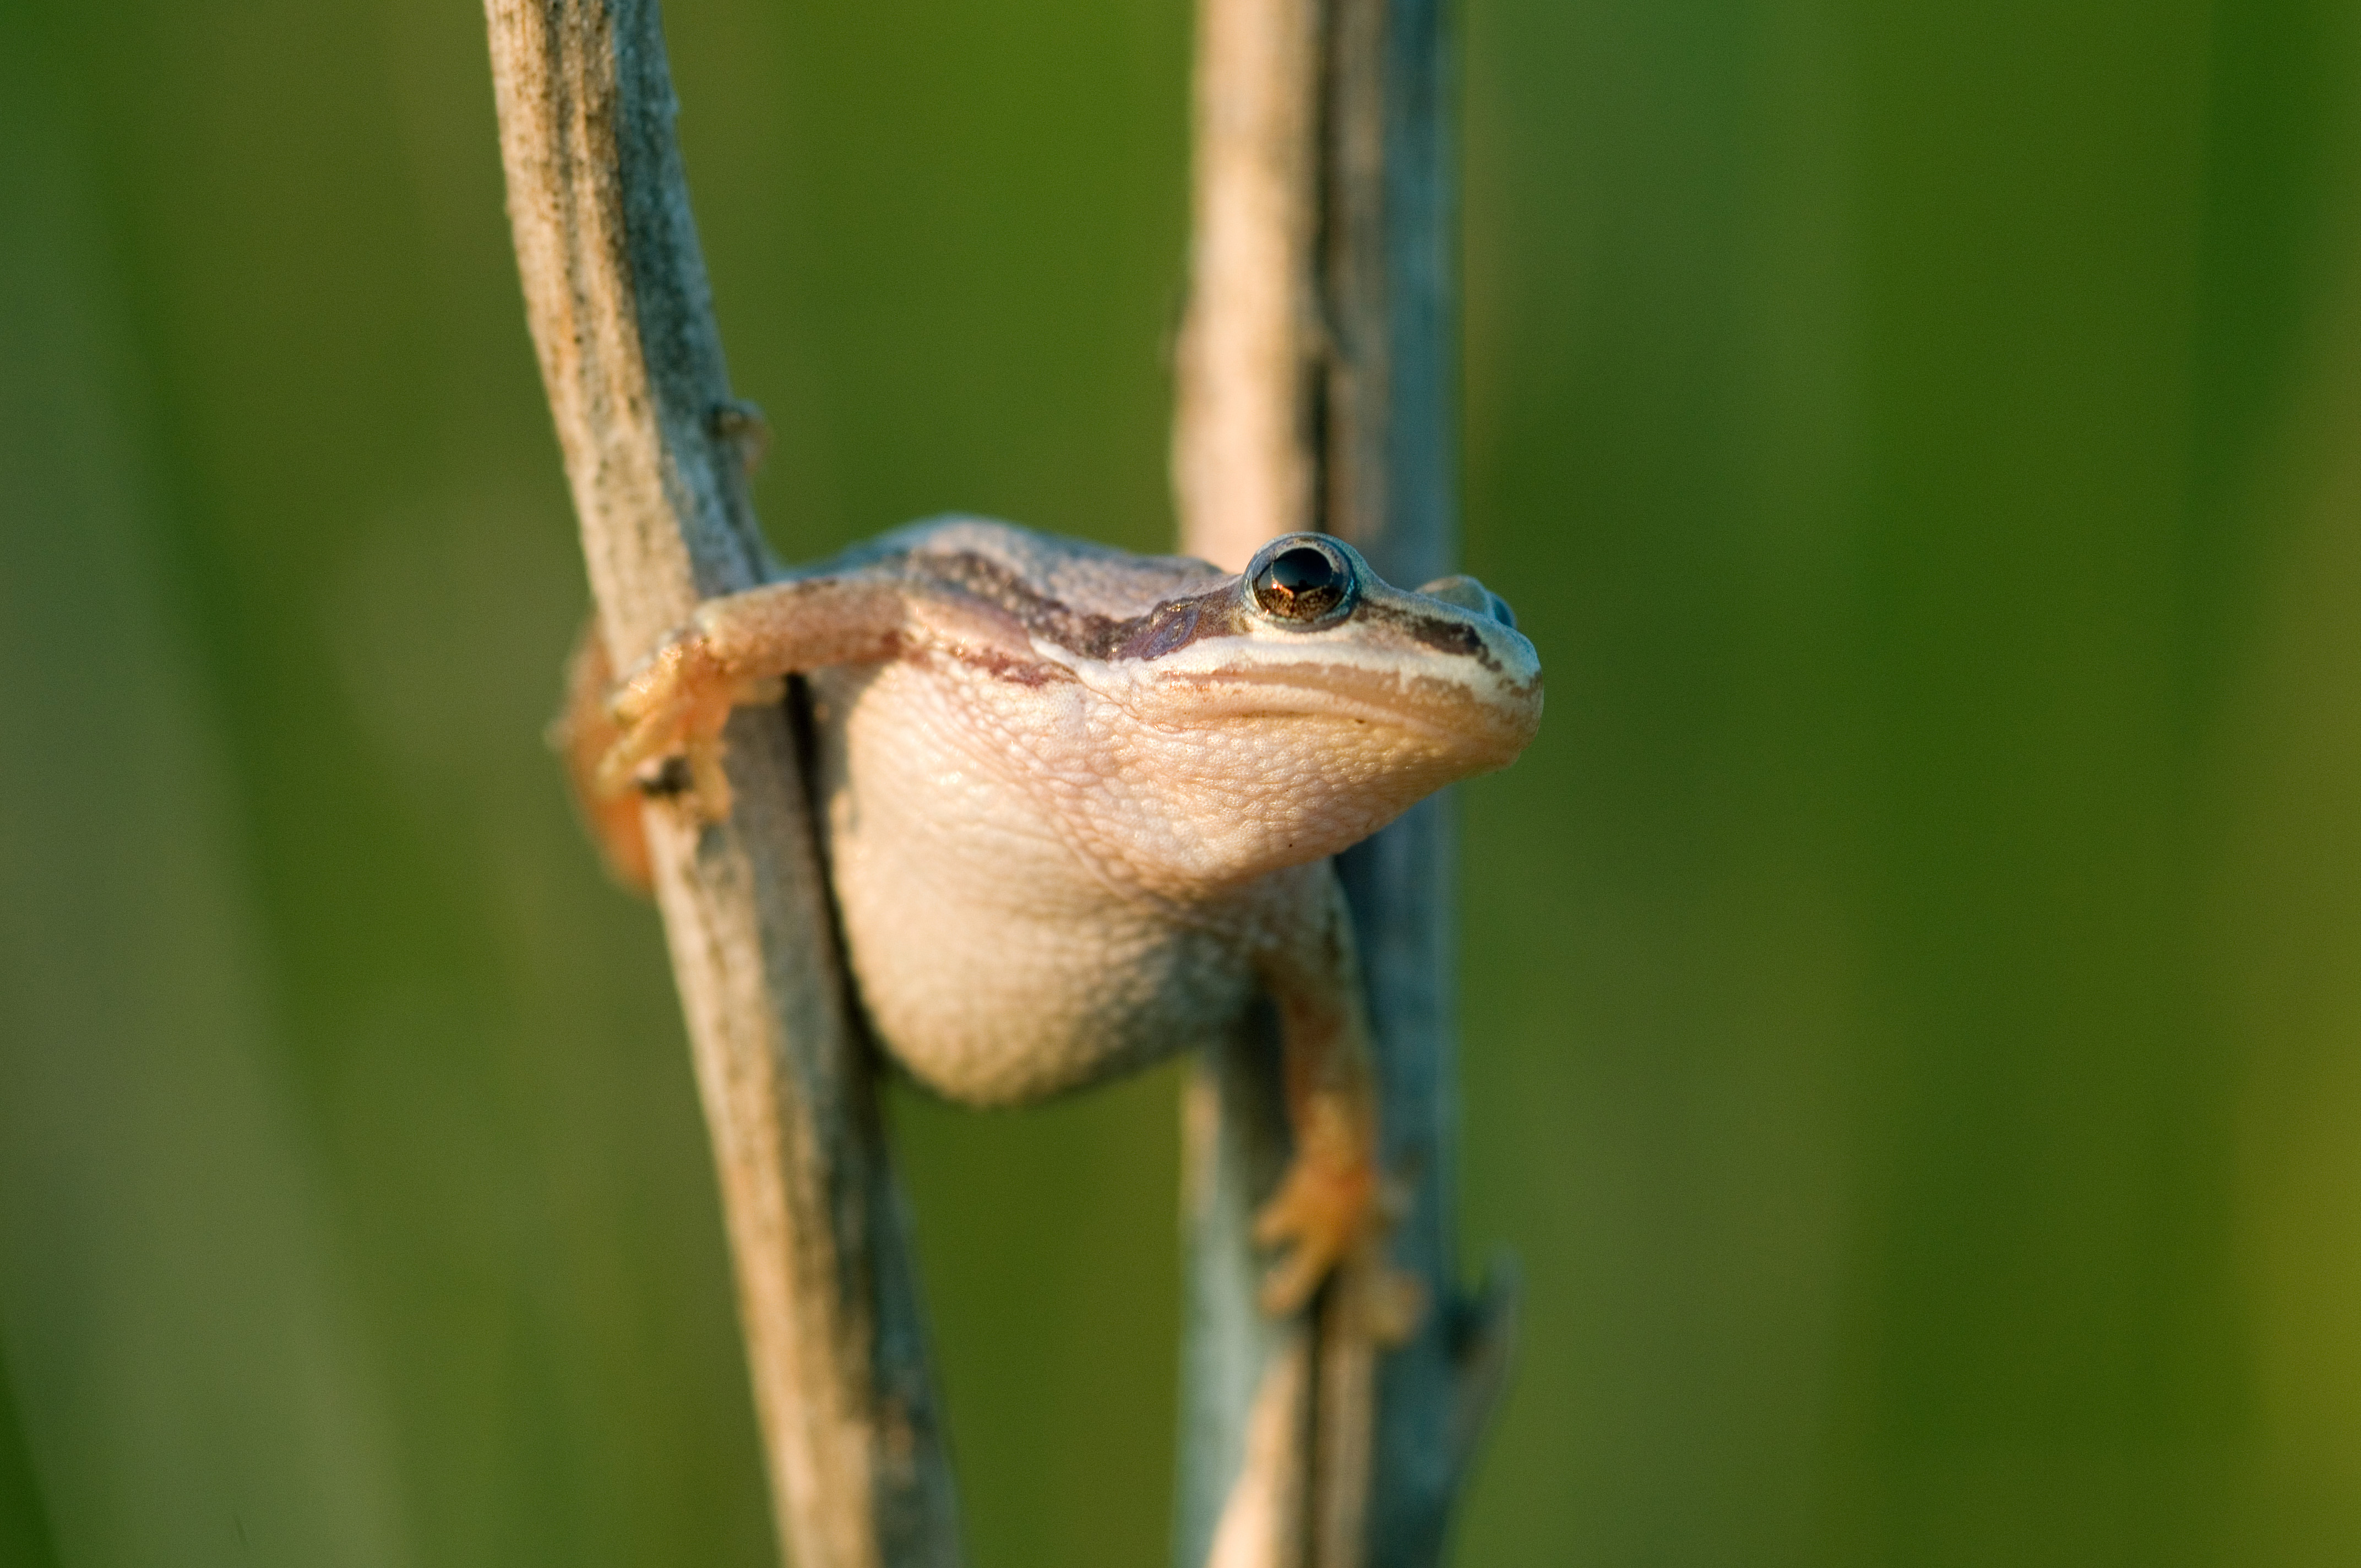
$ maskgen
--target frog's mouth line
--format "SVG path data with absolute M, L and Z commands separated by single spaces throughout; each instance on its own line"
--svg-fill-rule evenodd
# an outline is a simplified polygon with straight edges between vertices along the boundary
M 1521 684 L 1485 681 L 1493 690 L 1433 674 L 1403 675 L 1343 662 L 1310 665 L 1294 663 L 1278 668 L 1232 664 L 1162 674 L 1154 684 L 1159 690 L 1181 695 L 1192 717 L 1212 713 L 1232 718 L 1265 713 L 1363 721 L 1406 730 L 1443 750 L 1500 753 L 1503 764 L 1522 750 L 1536 731 L 1543 704 L 1540 676 Z

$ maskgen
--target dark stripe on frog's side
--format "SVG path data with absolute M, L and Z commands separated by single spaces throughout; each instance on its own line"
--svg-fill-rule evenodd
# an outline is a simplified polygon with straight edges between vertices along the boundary
M 1122 620 L 1076 609 L 1046 595 L 1002 563 L 972 552 L 914 553 L 904 558 L 903 567 L 917 577 L 975 597 L 1012 616 L 1029 634 L 1082 658 L 1105 661 L 1160 659 L 1204 639 L 1239 634 L 1248 613 L 1240 603 L 1233 577 L 1200 593 L 1165 600 L 1140 616 Z M 1423 646 L 1472 660 L 1496 674 L 1502 668 L 1475 629 L 1463 620 L 1425 612 L 1414 607 L 1364 599 L 1354 609 L 1353 619 L 1389 628 Z
M 939 554 L 913 553 L 905 563 L 913 575 L 978 598 L 1009 614 L 1031 635 L 1081 657 L 1095 660 L 1148 659 L 1164 656 L 1205 637 L 1230 634 L 1237 630 L 1235 597 L 1229 580 L 1211 591 L 1161 602 L 1143 615 L 1125 620 L 1077 609 L 1043 594 L 1003 564 L 969 551 Z
M 916 553 L 906 558 L 906 568 L 918 577 L 964 593 L 1009 613 L 1031 635 L 1085 656 L 1104 658 L 1104 652 L 1093 651 L 1108 645 L 1121 623 L 1107 616 L 1079 610 L 1044 595 L 1005 565 L 971 551 L 941 554 Z
M 970 648 L 957 651 L 954 655 L 963 663 L 1002 681 L 1030 687 L 1038 687 L 1060 682 L 1071 683 L 1075 677 L 1065 668 L 1053 663 L 1018 658 L 989 649 Z
M 1124 623 L 1118 630 L 1125 635 L 1104 657 L 1114 660 L 1132 659 L 1151 660 L 1170 654 L 1204 638 L 1235 635 L 1241 630 L 1241 610 L 1232 585 L 1228 583 L 1205 593 L 1160 603 L 1147 614 Z

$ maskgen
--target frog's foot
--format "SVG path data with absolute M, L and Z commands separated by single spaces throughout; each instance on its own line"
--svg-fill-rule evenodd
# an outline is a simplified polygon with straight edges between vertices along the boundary
M 1253 1238 L 1259 1245 L 1288 1249 L 1265 1277 L 1260 1295 L 1263 1310 L 1275 1317 L 1299 1312 L 1325 1281 L 1349 1272 L 1367 1288 L 1356 1288 L 1354 1294 L 1378 1305 L 1400 1294 L 1392 1272 L 1383 1262 L 1386 1206 L 1379 1201 L 1378 1172 L 1364 1139 L 1315 1135 L 1305 1140 L 1275 1192 L 1256 1217 Z M 1380 1318 L 1398 1315 L 1382 1310 Z
M 684 804 L 702 821 L 719 821 L 730 812 L 730 794 L 721 762 L 721 731 L 732 707 L 743 704 L 778 700 L 784 689 L 780 677 L 749 678 L 723 665 L 702 635 L 691 630 L 664 642 L 622 682 L 609 705 L 622 735 L 598 764 L 597 785 L 604 794 L 618 795 L 640 782 L 648 764 L 678 756 L 686 762 L 690 783 Z
M 1256 1217 L 1253 1238 L 1259 1245 L 1289 1249 L 1266 1277 L 1260 1292 L 1263 1310 L 1274 1317 L 1296 1313 L 1345 1259 L 1363 1246 L 1374 1218 L 1376 1175 L 1368 1159 L 1341 1160 L 1321 1151 L 1307 1150 L 1294 1158 L 1275 1192 Z
M 1254 1239 L 1259 1245 L 1289 1249 L 1265 1277 L 1260 1295 L 1262 1310 L 1275 1318 L 1301 1311 L 1323 1285 L 1334 1278 L 1340 1304 L 1362 1332 L 1382 1346 L 1405 1342 L 1424 1314 L 1425 1289 L 1419 1278 L 1396 1268 L 1387 1260 L 1386 1237 L 1407 1196 L 1383 1183 L 1367 1131 L 1337 1103 L 1315 1101 L 1296 1154 L 1275 1191 L 1255 1218 Z

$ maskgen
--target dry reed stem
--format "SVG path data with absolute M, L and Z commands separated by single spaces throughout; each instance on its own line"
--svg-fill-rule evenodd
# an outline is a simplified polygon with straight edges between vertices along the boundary
M 1318 527 L 1353 541 L 1389 582 L 1412 587 L 1449 572 L 1456 543 L 1455 255 L 1448 42 L 1440 0 L 1200 0 L 1191 297 L 1179 347 L 1173 468 L 1184 550 L 1235 569 L 1274 533 Z M 1474 1449 L 1505 1378 L 1514 1295 L 1503 1275 L 1471 1299 L 1460 1289 L 1452 1226 L 1457 1113 L 1450 896 L 1454 866 L 1446 803 L 1436 799 L 1339 860 L 1370 986 L 1384 1168 L 1405 1190 L 1393 1257 L 1426 1285 L 1430 1308 L 1411 1342 L 1381 1354 L 1358 1325 L 1349 1278 L 1325 1291 L 1311 1325 L 1264 1325 L 1238 1299 L 1254 1279 L 1246 1222 L 1282 1158 L 1285 1138 L 1267 1030 L 1247 1030 L 1207 1053 L 1190 1091 L 1188 1381 L 1176 1562 L 1183 1568 L 1435 1568 Z
M 796 743 L 785 709 L 741 710 L 727 731 L 734 807 L 727 822 L 701 827 L 655 806 L 646 810 L 655 880 L 719 1170 L 754 1396 L 783 1545 L 797 1568 L 948 1568 L 958 1561 L 952 1487 L 929 1377 L 900 1199 L 886 1159 L 871 1059 L 857 1033 L 816 855 Z M 741 460 L 741 407 L 731 399 L 671 124 L 675 106 L 654 0 L 486 0 L 511 215 L 530 323 L 573 492 L 592 584 L 616 668 L 627 667 L 706 598 L 757 582 L 762 551 Z

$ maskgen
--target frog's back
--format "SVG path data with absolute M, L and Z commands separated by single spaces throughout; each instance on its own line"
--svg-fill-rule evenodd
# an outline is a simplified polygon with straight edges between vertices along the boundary
M 1103 620 L 1112 624 L 1144 615 L 1163 601 L 1204 589 L 1229 576 L 1203 561 L 1183 556 L 1146 556 L 1091 542 L 1054 537 L 997 521 L 963 516 L 947 516 L 908 525 L 867 541 L 830 559 L 788 573 L 793 576 L 818 576 L 881 570 L 967 593 L 1007 610 L 1036 633 L 1055 641 L 1077 620 Z

